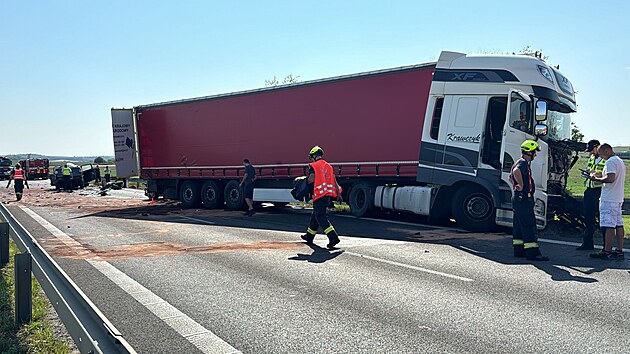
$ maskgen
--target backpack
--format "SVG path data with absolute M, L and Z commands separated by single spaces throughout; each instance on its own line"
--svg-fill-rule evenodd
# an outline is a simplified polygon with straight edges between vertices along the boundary
M 300 201 L 309 202 L 312 198 L 312 193 L 308 183 L 308 176 L 302 176 L 300 177 L 296 177 L 293 182 L 294 187 L 290 192 L 294 199 Z

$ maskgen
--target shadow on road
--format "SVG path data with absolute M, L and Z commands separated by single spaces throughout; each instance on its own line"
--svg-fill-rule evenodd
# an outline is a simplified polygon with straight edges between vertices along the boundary
M 549 257 L 551 261 L 543 262 L 530 261 L 524 258 L 514 258 L 510 235 L 505 235 L 504 240 L 500 242 L 477 241 L 463 240 L 457 243 L 450 241 L 443 242 L 470 254 L 495 262 L 508 265 L 532 265 L 537 269 L 548 274 L 553 281 L 571 281 L 587 283 L 593 283 L 598 281 L 590 276 L 609 269 L 626 270 L 630 269 L 626 261 L 591 259 L 588 254 L 597 251 L 577 251 L 574 246 L 568 245 L 551 244 L 540 242 L 542 253 Z
M 303 254 L 299 253 L 295 256 L 288 258 L 289 260 L 304 261 L 311 263 L 322 263 L 334 259 L 345 252 L 342 250 L 334 250 L 332 251 L 314 244 L 306 244 L 314 251 L 310 254 Z
M 358 219 L 341 214 L 331 213 L 330 219 L 342 236 L 448 245 L 479 257 L 506 265 L 523 265 L 530 264 L 549 275 L 552 280 L 590 283 L 598 281 L 588 276 L 609 269 L 629 270 L 627 261 L 605 261 L 589 258 L 589 252 L 576 251 L 574 246 L 557 244 L 541 243 L 541 251 L 552 259 L 548 262 L 532 262 L 522 258 L 513 258 L 512 253 L 511 236 L 505 231 L 493 233 L 476 233 L 450 228 L 444 228 L 428 225 L 409 223 L 393 223 L 386 220 L 376 220 Z M 99 217 L 153 221 L 175 223 L 281 231 L 296 233 L 296 240 L 305 230 L 310 220 L 310 210 L 303 210 L 286 207 L 281 208 L 269 207 L 261 208 L 253 217 L 243 216 L 241 211 L 194 209 L 181 209 L 178 205 L 165 203 L 144 206 L 109 210 L 83 210 L 85 214 L 76 218 Z M 310 245 L 313 250 L 312 254 L 299 254 L 288 259 L 315 263 L 322 263 L 339 256 L 342 252 L 331 252 L 316 245 Z M 578 238 L 565 238 L 566 241 L 579 242 Z M 552 236 L 547 233 L 546 238 Z

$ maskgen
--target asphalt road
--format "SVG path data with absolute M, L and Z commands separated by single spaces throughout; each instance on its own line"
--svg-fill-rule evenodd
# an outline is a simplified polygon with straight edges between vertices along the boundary
M 325 250 L 326 238 L 319 234 L 313 247 L 305 244 L 299 239 L 309 221 L 308 210 L 264 208 L 251 218 L 226 210 L 182 210 L 176 206 L 144 201 L 114 208 L 101 206 L 108 197 L 97 197 L 84 192 L 85 204 L 62 202 L 64 195 L 46 192 L 50 200 L 58 196 L 60 203 L 9 203 L 9 208 L 119 330 L 139 353 L 230 353 L 376 353 L 630 353 L 630 274 L 627 261 L 590 260 L 587 252 L 574 250 L 573 239 L 541 243 L 542 250 L 552 261 L 535 264 L 511 257 L 511 240 L 505 233 L 479 234 L 419 224 L 360 219 L 339 215 L 330 217 L 342 240 L 337 250 Z

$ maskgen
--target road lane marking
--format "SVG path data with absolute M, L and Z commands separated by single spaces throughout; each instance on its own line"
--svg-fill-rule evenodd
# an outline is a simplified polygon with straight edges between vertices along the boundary
M 449 278 L 472 283 L 473 279 L 468 278 L 455 275 L 447 273 L 437 271 L 415 266 L 397 262 L 380 258 L 374 257 L 352 252 L 346 251 L 345 250 L 344 254 L 350 255 L 371 260 L 387 264 L 401 267 L 431 274 Z
M 232 354 L 241 352 L 176 308 L 106 261 L 99 261 L 100 257 L 95 257 L 94 260 L 85 260 L 151 312 L 171 327 L 179 334 L 204 353 L 221 353 Z M 82 245 L 29 208 L 20 206 L 22 210 L 62 242 L 71 247 L 82 247 Z
M 454 227 L 443 226 L 420 224 L 422 223 L 416 223 L 400 221 L 373 218 L 359 217 L 353 215 L 331 214 L 337 217 L 342 217 L 355 219 L 360 220 L 365 220 L 384 223 L 397 224 L 409 226 L 421 227 L 430 230 L 442 230 L 457 231 L 461 231 L 462 229 Z
M 215 225 L 215 223 L 210 221 L 205 220 L 191 217 L 183 216 L 179 216 L 179 218 L 182 218 L 199 222 L 212 225 Z
M 581 246 L 582 243 L 566 241 L 547 239 L 543 238 L 539 238 L 537 242 L 542 242 L 546 243 L 563 245 L 570 246 Z M 602 249 L 602 246 L 595 245 L 594 248 L 597 249 Z M 624 248 L 623 249 L 624 252 L 630 252 L 630 249 Z M 511 238 L 511 236 L 508 237 Z
M 461 246 L 461 244 L 459 247 L 464 250 L 477 254 L 482 254 L 486 253 L 486 252 L 474 250 L 474 249 L 464 246 Z

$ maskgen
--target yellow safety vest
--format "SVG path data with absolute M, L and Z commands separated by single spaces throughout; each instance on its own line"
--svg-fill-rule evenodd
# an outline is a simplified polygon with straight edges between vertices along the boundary
M 605 166 L 606 161 L 602 158 L 598 156 L 591 155 L 587 163 L 587 171 L 595 170 L 597 172 L 602 173 Z M 590 180 L 591 179 L 586 179 L 585 184 L 587 188 L 601 188 L 603 183 Z M 596 162 L 597 158 L 599 161 Z
M 71 169 L 69 168 L 63 168 L 63 175 L 66 176 L 71 176 L 72 172 L 71 174 Z

